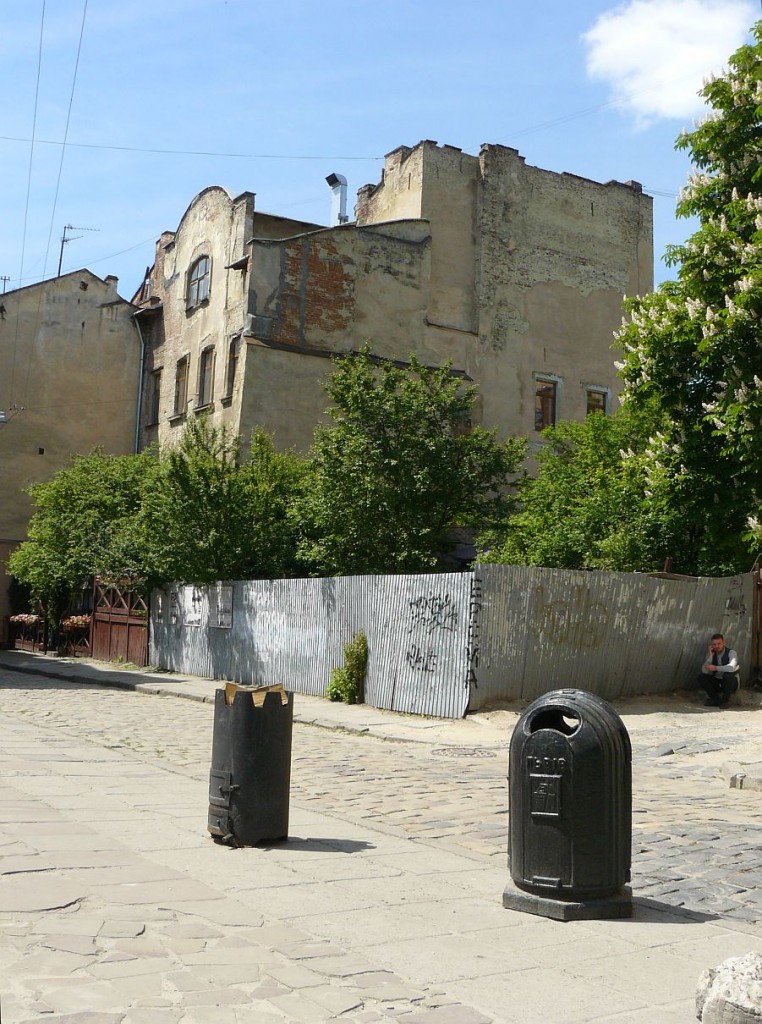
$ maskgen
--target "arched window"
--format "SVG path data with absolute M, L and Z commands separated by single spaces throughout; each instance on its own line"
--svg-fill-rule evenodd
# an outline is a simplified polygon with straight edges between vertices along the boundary
M 208 299 L 210 289 L 211 259 L 207 256 L 200 256 L 191 266 L 188 273 L 187 302 L 187 309 L 195 308 Z

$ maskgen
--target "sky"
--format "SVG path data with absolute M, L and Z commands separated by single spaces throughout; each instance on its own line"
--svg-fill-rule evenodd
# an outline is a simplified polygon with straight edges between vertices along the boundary
M 759 0 L 503 0 L 465 4 L 460 0 L 334 0 L 330 4 L 293 0 L 0 0 L 0 225 L 0 277 L 6 290 L 55 276 L 62 253 L 62 273 L 86 267 L 99 276 L 116 275 L 121 296 L 131 299 L 153 259 L 159 233 L 175 229 L 194 196 L 209 185 L 222 185 L 232 196 L 251 190 L 260 211 L 328 224 L 332 202 L 326 176 L 335 171 L 348 178 L 350 207 L 359 186 L 379 181 L 385 152 L 429 138 L 476 155 L 484 142 L 516 147 L 531 165 L 599 180 L 639 181 L 654 198 L 655 281 L 674 275 L 662 262 L 665 245 L 682 243 L 696 226 L 673 215 L 678 193 L 691 169 L 689 155 L 674 149 L 676 137 L 707 113 L 697 94 L 707 76 L 720 72 L 762 13 Z

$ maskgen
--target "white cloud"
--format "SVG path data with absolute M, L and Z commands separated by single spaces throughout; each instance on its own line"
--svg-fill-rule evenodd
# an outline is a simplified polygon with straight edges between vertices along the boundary
M 684 118 L 702 113 L 704 106 L 697 93 L 706 78 L 726 67 L 728 58 L 746 39 L 748 31 L 759 14 L 756 0 L 631 0 L 623 5 L 601 15 L 591 29 L 582 37 L 587 49 L 587 71 L 590 76 L 608 81 L 614 101 L 642 127 L 659 118 Z

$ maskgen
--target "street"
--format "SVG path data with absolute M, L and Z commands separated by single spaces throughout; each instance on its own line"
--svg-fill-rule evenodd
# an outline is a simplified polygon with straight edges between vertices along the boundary
M 368 1022 L 394 1019 L 423 1024 L 618 1020 L 659 1024 L 686 1019 L 699 971 L 732 955 L 762 949 L 762 892 L 758 867 L 762 836 L 761 793 L 730 788 L 719 767 L 754 746 L 756 707 L 696 718 L 683 734 L 661 716 L 634 728 L 633 891 L 638 903 L 634 921 L 558 923 L 506 911 L 500 901 L 507 878 L 507 751 L 510 715 L 486 722 L 481 743 L 403 742 L 294 723 L 290 842 L 268 848 L 233 850 L 215 845 L 205 832 L 213 707 L 208 703 L 49 680 L 0 668 L 3 767 L 0 899 L 2 987 L 0 997 L 5 1024 L 43 1019 L 104 1024 L 330 1020 Z

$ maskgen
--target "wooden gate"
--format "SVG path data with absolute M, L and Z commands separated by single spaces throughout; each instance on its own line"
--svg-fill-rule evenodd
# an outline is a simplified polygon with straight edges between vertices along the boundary
M 94 585 L 91 643 L 92 657 L 99 660 L 128 662 L 144 667 L 148 662 L 148 609 L 146 600 L 135 592 L 124 587 L 112 586 L 96 579 Z

